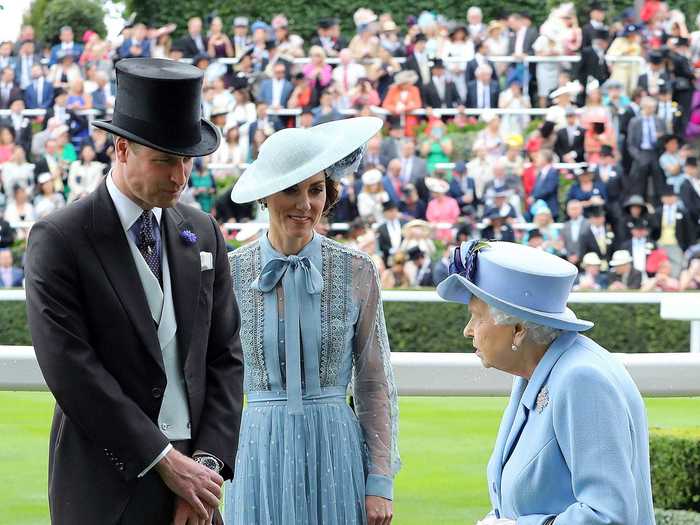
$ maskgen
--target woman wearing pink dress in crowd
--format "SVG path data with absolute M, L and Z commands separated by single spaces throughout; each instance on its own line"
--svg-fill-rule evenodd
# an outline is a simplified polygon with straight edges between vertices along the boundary
M 447 181 L 434 177 L 426 177 L 425 183 L 432 196 L 427 208 L 426 217 L 430 223 L 435 224 L 435 238 L 447 243 L 451 242 L 454 237 L 452 231 L 452 227 L 457 221 L 460 215 L 460 207 L 455 199 L 447 195 L 449 189 L 449 185 Z

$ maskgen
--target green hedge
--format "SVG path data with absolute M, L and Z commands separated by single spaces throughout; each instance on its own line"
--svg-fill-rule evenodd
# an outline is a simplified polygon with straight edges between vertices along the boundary
M 667 510 L 655 509 L 656 525 L 700 525 L 700 513 L 690 512 L 691 511 Z
M 614 352 L 634 353 L 683 352 L 689 350 L 689 323 L 684 321 L 672 321 L 662 320 L 659 315 L 659 306 L 655 304 L 621 305 L 574 304 L 573 309 L 579 317 L 593 321 L 596 326 L 586 334 L 607 349 Z M 473 351 L 470 342 L 461 334 L 468 319 L 467 306 L 451 303 L 408 303 L 386 302 L 384 307 L 392 351 L 435 351 L 466 352 Z
M 582 304 L 573 306 L 578 316 L 593 321 L 597 324 L 587 335 L 609 350 L 614 352 L 637 353 L 688 351 L 689 346 L 689 323 L 682 321 L 668 321 L 659 319 L 659 305 L 604 305 Z M 468 319 L 466 306 L 452 303 L 406 303 L 386 302 L 384 306 L 391 347 L 393 351 L 442 352 L 472 352 L 471 343 L 461 334 Z M 13 345 L 31 345 L 28 329 L 24 302 L 0 302 L 0 344 Z
M 684 429 L 652 429 L 650 437 L 650 449 L 652 484 L 652 491 L 655 505 L 660 508 L 700 511 L 700 427 Z M 682 521 L 681 523 L 700 523 L 700 521 Z
M 466 23 L 466 13 L 469 5 L 478 5 L 482 8 L 486 22 L 514 11 L 528 11 L 538 26 L 546 19 L 553 7 L 564 2 L 559 0 L 505 0 L 490 2 L 455 2 L 451 0 L 416 0 L 409 2 L 402 0 L 387 0 L 377 5 L 370 5 L 364 0 L 348 0 L 341 2 L 322 0 L 313 3 L 313 8 L 304 0 L 269 0 L 265 2 L 245 2 L 238 0 L 223 2 L 216 0 L 126 0 L 127 12 L 137 12 L 137 20 L 152 24 L 164 24 L 171 21 L 178 24 L 177 35 L 185 34 L 187 19 L 193 16 L 205 17 L 215 13 L 223 18 L 227 32 L 231 27 L 234 16 L 246 15 L 252 20 L 261 19 L 270 22 L 273 16 L 283 12 L 287 17 L 292 31 L 299 34 L 308 41 L 315 33 L 319 18 L 333 16 L 340 19 L 343 33 L 349 37 L 356 31 L 351 15 L 360 7 L 371 7 L 377 14 L 389 12 L 399 26 L 405 29 L 405 22 L 408 15 L 416 16 L 425 10 L 444 15 L 448 19 Z M 685 11 L 690 27 L 698 10 L 696 0 L 675 0 L 672 7 Z M 632 5 L 628 0 L 602 0 L 609 12 L 608 21 L 612 21 L 621 10 Z M 582 24 L 587 21 L 589 0 L 575 0 L 579 19 Z

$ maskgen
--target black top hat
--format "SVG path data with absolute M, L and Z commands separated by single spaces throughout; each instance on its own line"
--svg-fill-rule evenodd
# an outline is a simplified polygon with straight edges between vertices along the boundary
M 593 10 L 602 11 L 607 11 L 607 10 L 604 5 L 599 2 L 595 1 L 592 1 L 590 5 L 589 11 L 595 11 Z
M 414 261 L 421 258 L 425 256 L 424 252 L 417 246 L 413 246 L 408 250 L 407 254 L 410 260 Z
M 601 156 L 605 156 L 614 157 L 614 151 L 611 145 L 602 145 L 600 150 L 600 154 Z
M 533 229 L 528 232 L 528 240 L 531 240 L 537 238 L 543 238 L 543 236 L 540 230 L 536 228 L 537 229 Z
M 631 229 L 648 229 L 649 227 L 649 222 L 645 219 L 640 217 L 635 219 L 631 222 Z
M 433 58 L 433 65 L 431 69 L 444 69 L 445 67 L 443 60 L 439 58 L 435 58 L 434 60 Z
M 668 196 L 675 196 L 677 195 L 675 191 L 673 186 L 665 183 L 661 189 L 661 197 Z
M 698 161 L 697 157 L 693 156 L 689 157 L 687 157 L 685 163 L 686 166 L 696 166 L 698 165 Z
M 677 134 L 670 133 L 662 136 L 660 139 L 664 146 L 671 140 L 675 139 L 678 143 L 678 145 L 683 145 L 684 141 L 683 137 Z
M 426 42 L 428 40 L 426 35 L 423 33 L 418 33 L 414 38 L 414 43 L 422 42 Z
M 452 37 L 459 31 L 462 31 L 465 35 L 466 37 L 468 34 L 468 30 L 466 26 L 462 24 L 457 24 L 453 26 L 449 32 L 449 36 Z
M 585 208 L 585 216 L 588 217 L 597 217 L 604 216 L 605 214 L 605 210 L 603 206 L 596 205 L 592 205 Z
M 664 58 L 664 57 L 663 53 L 658 51 L 659 50 L 654 50 L 649 53 L 649 61 L 654 64 L 659 64 L 663 62 Z
M 335 26 L 338 23 L 337 19 L 333 18 L 324 18 L 320 20 L 319 19 L 318 27 L 322 29 L 328 29 Z
M 165 59 L 131 58 L 119 61 L 116 66 L 117 80 L 116 98 L 112 121 L 94 121 L 94 126 L 142 145 L 178 156 L 193 157 L 209 155 L 219 147 L 220 136 L 214 125 L 201 117 L 201 96 L 203 72 L 194 66 Z
M 397 204 L 392 200 L 383 203 L 383 209 L 384 211 L 388 211 L 394 209 L 398 209 L 398 208 Z
M 489 207 L 484 213 L 484 219 L 493 220 L 503 219 L 504 218 L 500 215 L 500 211 L 495 207 Z
M 610 35 L 609 31 L 606 29 L 596 29 L 593 34 L 593 39 L 598 39 L 605 40 L 607 41 L 609 39 Z

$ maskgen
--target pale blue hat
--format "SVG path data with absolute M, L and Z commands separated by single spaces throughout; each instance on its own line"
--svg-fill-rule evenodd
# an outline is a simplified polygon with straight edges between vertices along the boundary
M 457 248 L 450 269 L 451 275 L 436 288 L 440 297 L 448 301 L 468 304 L 473 295 L 499 310 L 527 321 L 557 329 L 580 332 L 590 329 L 594 323 L 579 319 L 567 306 L 567 301 L 578 272 L 574 265 L 565 260 L 543 251 L 523 245 L 507 242 L 470 241 Z

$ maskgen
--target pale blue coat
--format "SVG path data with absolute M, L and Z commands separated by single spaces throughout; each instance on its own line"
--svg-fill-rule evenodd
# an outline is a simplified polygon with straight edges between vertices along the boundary
M 571 332 L 563 332 L 550 346 L 529 381 L 519 377 L 515 379 L 509 404 L 502 418 L 496 443 L 486 471 L 493 511 L 497 516 L 516 520 L 518 525 L 540 525 L 556 515 L 556 525 L 651 525 L 655 523 L 651 491 L 647 422 L 644 404 L 636 385 L 617 359 L 587 337 Z

